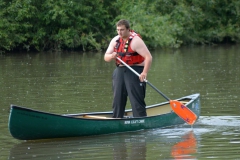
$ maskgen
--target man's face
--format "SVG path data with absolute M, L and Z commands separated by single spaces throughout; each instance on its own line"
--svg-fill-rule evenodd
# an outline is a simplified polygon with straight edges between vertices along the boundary
M 117 32 L 120 37 L 124 39 L 124 38 L 128 38 L 129 36 L 129 31 L 130 33 L 129 29 L 126 29 L 125 25 L 120 25 L 122 26 L 117 26 Z

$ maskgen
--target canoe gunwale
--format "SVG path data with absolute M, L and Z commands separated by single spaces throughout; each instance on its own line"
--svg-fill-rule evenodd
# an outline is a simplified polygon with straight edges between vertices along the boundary
M 61 116 L 73 117 L 77 116 L 92 115 L 98 115 L 113 114 L 113 112 L 112 111 L 108 111 L 106 112 L 91 112 L 87 113 L 89 112 L 84 113 L 68 114 L 64 114 Z M 190 97 L 190 96 L 185 96 L 187 97 L 183 97 L 175 100 L 180 101 L 189 100 L 191 101 L 186 101 L 188 102 L 183 104 L 186 105 L 187 105 L 193 102 L 194 100 L 195 99 Z M 155 107 L 159 106 L 163 106 L 167 104 L 169 104 L 169 102 L 163 102 L 155 104 L 147 106 L 146 105 L 146 109 L 154 108 Z M 128 109 L 126 110 L 124 111 L 126 112 L 132 112 L 132 109 Z M 196 94 L 193 95 L 199 95 L 197 92 Z M 149 117 L 153 117 L 151 116 L 148 116 L 145 118 Z M 132 117 L 135 118 L 139 118 L 137 117 Z M 194 96 L 197 97 L 199 96 Z M 160 115 L 155 115 L 158 116 Z M 193 96 L 192 94 L 191 97 L 192 96 Z
M 69 114 L 59 114 L 46 112 L 37 110 L 24 107 L 15 105 L 12 104 L 10 107 L 10 111 L 13 108 L 24 110 L 32 112 L 37 112 L 43 114 L 47 114 L 55 116 L 59 116 L 69 118 L 73 118 L 87 120 L 113 120 L 130 119 L 140 119 L 143 117 L 132 117 L 114 118 L 101 119 L 93 118 L 84 118 L 85 115 L 91 115 L 89 116 L 98 115 L 109 115 L 113 114 L 113 111 L 97 112 L 87 112 L 83 113 Z M 146 105 L 146 109 L 154 108 L 155 107 L 160 106 L 160 107 L 165 105 L 170 103 L 168 102 L 162 102 L 160 103 L 155 104 L 147 106 Z M 194 101 L 194 98 L 192 98 L 188 96 L 185 96 L 187 97 L 183 97 L 175 100 L 182 101 L 186 100 L 191 100 L 187 102 L 188 103 L 185 103 L 186 106 Z M 153 117 L 161 115 L 165 115 L 163 114 L 155 114 L 157 115 L 147 116 L 143 118 Z M 125 113 L 130 112 L 132 112 L 132 109 L 129 109 L 125 110 Z M 195 95 L 199 95 L 198 92 L 197 94 L 193 94 Z M 173 112 L 172 109 L 169 113 Z M 76 117 L 78 116 L 84 116 L 82 117 Z M 193 96 L 192 94 L 191 96 Z M 166 114 L 168 114 L 167 112 Z

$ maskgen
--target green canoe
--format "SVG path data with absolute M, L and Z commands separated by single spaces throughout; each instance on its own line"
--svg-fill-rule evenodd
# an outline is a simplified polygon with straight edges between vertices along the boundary
M 104 134 L 108 134 L 120 132 L 136 131 L 137 130 L 157 128 L 167 127 L 171 126 L 186 123 L 172 111 L 171 107 L 168 102 L 161 103 L 147 106 L 147 117 L 131 117 L 132 113 L 131 109 L 125 111 L 125 117 L 120 119 L 121 118 L 112 118 L 112 111 L 106 112 L 93 112 L 89 113 L 69 114 L 60 115 L 38 111 L 14 105 L 11 105 L 11 108 L 9 118 L 9 128 L 11 135 L 15 138 L 22 140 L 46 139 L 53 138 L 61 138 L 72 137 L 87 136 Z M 187 96 L 177 99 L 177 100 L 181 102 L 191 110 L 199 117 L 200 115 L 200 94 L 195 94 Z

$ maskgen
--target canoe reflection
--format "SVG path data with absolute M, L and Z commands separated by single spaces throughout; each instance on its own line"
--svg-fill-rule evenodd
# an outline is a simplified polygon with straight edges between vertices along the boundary
M 179 142 L 179 138 L 173 139 L 169 139 L 161 130 L 155 133 L 152 131 L 132 132 L 123 134 L 119 134 L 96 136 L 77 138 L 59 139 L 32 141 L 23 142 L 14 146 L 10 152 L 9 159 L 105 159 L 124 160 L 126 159 L 137 160 L 156 159 L 169 158 L 173 157 L 180 160 L 182 156 L 185 156 L 196 152 L 196 141 L 194 136 L 192 132 L 188 132 L 181 138 L 182 142 Z M 170 140 L 173 143 L 169 143 Z M 173 146 L 171 145 L 176 144 Z
M 118 143 L 113 144 L 113 159 L 116 160 L 124 160 L 128 159 L 133 160 L 145 160 L 146 158 L 146 151 L 147 153 L 146 145 L 146 141 L 144 136 L 137 136 L 127 139 L 118 139 L 122 141 L 124 140 L 124 142 Z
M 193 159 L 197 158 L 192 155 L 197 152 L 197 141 L 194 135 L 193 131 L 191 131 L 189 132 L 183 136 L 182 137 L 183 141 L 179 142 L 172 147 L 171 155 L 176 159 Z
M 10 152 L 9 159 L 107 159 L 122 160 L 126 159 L 137 160 L 146 160 L 146 147 L 145 136 L 137 134 L 130 133 L 128 134 L 122 134 L 110 135 L 98 136 L 84 137 L 80 139 L 79 138 L 57 139 L 47 140 L 31 141 L 23 142 L 14 146 Z

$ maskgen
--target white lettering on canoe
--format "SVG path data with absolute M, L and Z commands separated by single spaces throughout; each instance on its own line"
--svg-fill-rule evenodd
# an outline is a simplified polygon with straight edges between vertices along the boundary
M 145 120 L 143 119 L 139 120 L 132 120 L 124 121 L 124 124 L 136 124 L 145 123 Z
M 130 121 L 125 121 L 124 124 L 130 124 Z

